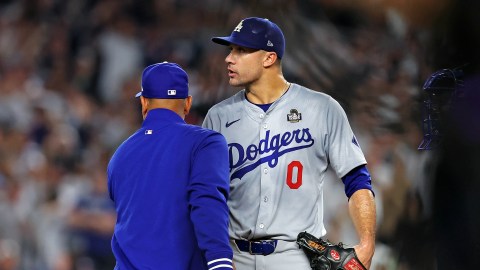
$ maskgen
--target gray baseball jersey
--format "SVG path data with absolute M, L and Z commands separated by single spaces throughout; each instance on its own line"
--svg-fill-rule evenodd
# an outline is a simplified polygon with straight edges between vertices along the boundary
M 297 84 L 291 84 L 290 89 L 265 112 L 260 108 L 245 99 L 245 89 L 212 107 L 206 115 L 203 126 L 217 131 L 223 134 L 227 140 L 229 148 L 230 176 L 230 197 L 228 203 L 230 210 L 230 237 L 236 239 L 263 239 L 267 238 L 291 241 L 295 240 L 299 232 L 307 231 L 317 236 L 324 236 L 326 232 L 323 222 L 323 187 L 325 175 L 328 166 L 332 167 L 338 177 L 342 177 L 355 167 L 367 163 L 347 119 L 346 114 L 338 102 L 328 95 L 308 89 Z

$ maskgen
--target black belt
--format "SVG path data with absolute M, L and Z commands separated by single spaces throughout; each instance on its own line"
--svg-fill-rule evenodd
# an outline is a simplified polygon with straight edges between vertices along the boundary
M 256 241 L 238 240 L 234 240 L 239 250 L 240 250 L 244 252 L 248 252 L 253 255 L 268 255 L 274 252 L 275 249 L 277 245 L 278 240 L 262 240 Z

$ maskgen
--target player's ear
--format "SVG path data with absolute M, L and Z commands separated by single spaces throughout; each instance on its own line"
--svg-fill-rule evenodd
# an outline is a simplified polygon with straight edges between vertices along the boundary
M 277 54 L 274 52 L 266 52 L 266 55 L 265 53 L 263 64 L 265 68 L 273 65 L 277 60 Z

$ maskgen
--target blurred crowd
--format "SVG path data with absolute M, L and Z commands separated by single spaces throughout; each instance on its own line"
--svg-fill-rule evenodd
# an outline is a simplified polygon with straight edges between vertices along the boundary
M 228 85 L 225 58 L 228 52 L 224 47 L 214 45 L 210 40 L 211 36 L 228 35 L 241 18 L 253 16 L 266 17 L 277 23 L 284 30 L 287 42 L 286 53 L 283 61 L 285 76 L 288 80 L 331 95 L 339 101 L 345 109 L 367 159 L 378 206 L 377 250 L 371 269 L 409 269 L 423 262 L 409 246 L 409 241 L 423 230 L 410 230 L 427 221 L 429 216 L 428 167 L 429 154 L 416 150 L 422 138 L 421 121 L 421 85 L 432 72 L 425 55 L 428 27 L 414 18 L 420 17 L 397 5 L 359 6 L 340 5 L 348 1 L 255 1 L 211 0 L 198 1 L 176 0 L 101 0 L 70 1 L 52 0 L 11 0 L 0 2 L 0 269 L 69 270 L 113 269 L 114 262 L 109 243 L 115 221 L 115 212 L 106 188 L 106 165 L 115 148 L 141 124 L 139 105 L 133 96 L 140 89 L 140 75 L 145 66 L 156 62 L 167 61 L 178 63 L 189 72 L 193 107 L 187 122 L 200 125 L 206 112 L 212 105 L 238 91 Z M 341 181 L 333 175 L 326 184 L 325 204 L 328 239 L 355 244 L 356 237 L 348 215 L 347 202 Z M 430 269 L 427 264 L 417 269 Z M 422 229 L 430 230 L 426 222 Z

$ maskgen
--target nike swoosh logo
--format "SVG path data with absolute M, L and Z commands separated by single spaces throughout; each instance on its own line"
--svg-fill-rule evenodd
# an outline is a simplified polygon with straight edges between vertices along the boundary
M 225 126 L 227 128 L 233 124 L 239 121 L 241 119 L 237 119 L 237 120 L 231 122 L 227 122 Z

